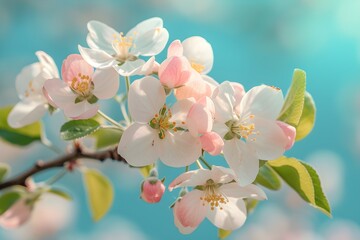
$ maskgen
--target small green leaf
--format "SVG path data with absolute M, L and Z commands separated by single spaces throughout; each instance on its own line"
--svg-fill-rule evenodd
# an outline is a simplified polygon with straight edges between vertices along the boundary
M 279 177 L 273 169 L 266 163 L 259 168 L 259 172 L 255 181 L 255 183 L 257 183 L 269 189 L 274 190 L 279 190 L 281 187 L 281 182 Z
M 150 164 L 152 165 L 149 165 L 139 168 L 140 172 L 144 178 L 145 178 L 149 177 L 150 173 L 150 171 L 154 168 L 154 164 Z
M 52 188 L 47 191 L 50 193 L 56 195 L 70 201 L 71 199 L 72 201 L 72 197 L 67 193 L 60 189 L 54 188 Z
M 2 214 L 8 209 L 17 201 L 21 198 L 22 195 L 19 192 L 15 191 L 8 191 L 0 196 L 0 215 Z
M 93 220 L 96 221 L 100 220 L 108 211 L 112 205 L 114 194 L 112 185 L 108 178 L 98 171 L 94 169 L 89 169 L 84 172 L 84 178 L 85 186 L 89 202 L 89 205 Z
M 122 131 L 117 129 L 107 128 L 100 128 L 100 129 L 91 135 L 91 136 L 95 138 L 96 142 L 95 146 L 97 150 L 98 149 L 104 148 L 118 144 L 122 135 Z
M 7 164 L 3 163 L 0 163 L 0 182 L 3 180 L 6 175 L 10 170 L 10 168 Z
M 327 199 L 323 192 L 320 181 L 319 177 L 314 169 L 309 165 L 305 163 L 294 158 L 282 157 L 276 160 L 270 161 L 268 163 L 280 176 L 284 181 L 300 195 L 300 197 L 314 207 L 317 208 L 327 215 L 331 217 L 331 210 Z
M 306 74 L 303 70 L 295 69 L 294 71 L 292 83 L 288 92 L 282 109 L 278 118 L 278 120 L 282 121 L 289 124 L 293 126 L 297 126 L 301 117 L 304 103 L 304 98 L 306 86 Z
M 62 126 L 60 130 L 61 138 L 64 140 L 72 140 L 84 137 L 95 132 L 95 131 L 99 130 L 100 126 L 100 124 L 96 121 L 92 119 L 88 119 L 86 120 L 72 120 L 68 122 L 67 122 Z
M 11 128 L 8 124 L 7 119 L 10 112 L 12 108 L 11 106 L 7 106 L 7 107 L 0 108 L 0 138 L 12 144 L 23 146 L 27 145 L 35 141 L 40 141 L 41 139 L 41 126 L 40 122 L 37 122 L 26 126 L 21 128 L 15 128 L 17 129 Z
M 220 239 L 224 239 L 228 237 L 232 232 L 231 230 L 227 230 L 221 229 L 219 227 L 218 232 L 218 238 Z
M 249 199 L 244 199 L 246 206 L 247 212 L 248 214 L 252 212 L 256 207 L 258 205 L 259 201 L 254 199 L 248 198 Z
M 296 128 L 296 141 L 298 141 L 304 138 L 311 132 L 313 128 L 315 123 L 316 113 L 316 107 L 312 97 L 307 91 L 305 94 L 304 106 L 302 114 L 299 123 Z

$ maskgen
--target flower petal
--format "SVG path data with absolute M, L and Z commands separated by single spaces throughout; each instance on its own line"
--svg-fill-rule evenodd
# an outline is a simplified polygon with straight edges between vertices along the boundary
M 79 81 L 81 78 L 79 75 L 92 77 L 94 71 L 93 67 L 86 62 L 79 54 L 71 54 L 64 60 L 62 68 L 62 77 L 65 82 L 69 85 L 75 80 L 75 81 Z
M 162 28 L 163 26 L 163 21 L 162 19 L 157 17 L 153 17 L 145 20 L 139 23 L 126 34 L 127 38 L 128 36 L 132 37 L 136 35 L 141 35 L 152 29 L 158 28 Z
M 201 144 L 203 149 L 211 155 L 215 156 L 220 154 L 222 152 L 224 144 L 224 142 L 220 136 L 217 133 L 213 132 L 207 132 L 200 137 Z
M 180 175 L 169 184 L 169 191 L 171 191 L 176 188 L 183 187 L 194 187 L 200 185 L 205 185 L 207 180 L 212 179 L 212 174 L 210 170 L 206 169 L 197 169 L 199 170 L 195 170 L 187 172 L 186 172 Z
M 227 183 L 231 182 L 237 178 L 234 171 L 232 169 L 223 167 L 221 166 L 212 166 L 211 174 L 211 178 L 214 182 L 219 183 Z
M 174 40 L 170 45 L 168 48 L 167 57 L 168 58 L 169 58 L 173 56 L 183 56 L 183 48 L 181 43 L 180 40 Z
M 194 103 L 187 115 L 186 124 L 190 133 L 195 137 L 196 137 L 200 134 L 204 134 L 211 131 L 211 130 L 213 126 L 213 118 L 211 112 L 205 107 L 202 104 L 198 103 Z
M 251 198 L 259 200 L 263 200 L 267 199 L 267 197 L 264 191 L 256 185 L 252 184 L 242 187 L 237 183 L 233 183 L 225 184 L 220 187 L 219 191 L 224 194 L 228 197 L 244 199 L 242 198 Z
M 200 199 L 204 194 L 203 192 L 195 189 L 190 192 L 186 194 L 179 200 L 175 203 L 174 210 L 174 214 L 175 216 L 183 227 L 190 227 L 195 229 L 204 219 L 206 215 L 206 211 L 207 209 L 206 207 L 202 205 L 202 201 Z
M 112 68 L 107 68 L 109 69 L 105 69 L 101 70 L 99 69 L 95 71 L 92 82 L 94 83 L 94 89 L 92 92 L 97 98 L 102 99 L 106 99 L 111 98 L 115 96 L 119 88 L 119 77 L 117 72 Z
M 11 229 L 16 228 L 20 226 L 26 222 L 31 216 L 32 208 L 28 205 L 26 203 L 25 199 L 20 199 L 15 203 L 6 211 L 0 216 L 0 226 L 6 229 Z
M 164 89 L 161 84 L 156 78 L 149 76 L 140 79 L 135 81 L 131 84 L 128 96 L 128 105 L 130 114 L 135 121 L 144 123 L 148 123 L 159 111 L 163 106 L 165 102 L 166 96 Z
M 134 123 L 124 131 L 118 146 L 118 153 L 132 166 L 139 167 L 149 165 L 154 163 L 158 158 L 156 147 L 156 141 L 158 138 L 157 132 L 148 125 L 144 124 Z
M 201 144 L 199 139 L 193 137 L 190 133 L 186 132 L 178 132 L 174 133 L 166 132 L 164 139 L 159 140 L 159 145 L 161 145 L 159 148 L 160 160 L 165 164 L 172 167 L 182 167 L 187 166 L 193 163 L 200 157 L 201 153 Z
M 186 125 L 186 119 L 189 111 L 195 102 L 196 101 L 192 98 L 187 98 L 189 99 L 185 99 L 177 101 L 171 108 L 171 110 L 172 116 L 170 120 L 171 122 L 175 121 L 177 127 L 185 127 Z
M 16 78 L 16 89 L 20 99 L 24 99 L 30 95 L 32 91 L 29 92 L 28 88 L 29 88 L 30 84 L 37 94 L 40 91 L 45 80 L 41 76 L 42 68 L 40 63 L 34 63 L 32 64 L 27 66 L 23 68 Z M 34 89 L 34 84 L 35 82 L 36 89 Z
M 136 47 L 130 49 L 130 53 L 131 53 L 136 56 L 140 55 L 145 56 L 153 56 L 159 54 L 165 47 L 169 38 L 169 34 L 167 30 L 161 27 L 157 28 L 151 29 L 135 38 L 134 40 L 134 44 Z
M 8 124 L 13 128 L 20 128 L 27 125 L 31 124 L 41 119 L 45 114 L 47 110 L 47 104 L 46 100 L 42 97 L 38 98 L 28 98 L 23 100 L 16 104 L 12 110 L 11 111 L 8 117 Z
M 291 149 L 295 142 L 296 134 L 296 128 L 290 125 L 280 121 L 276 121 L 277 125 L 280 127 L 287 138 L 288 141 L 286 147 L 285 145 L 285 150 L 287 150 Z
M 229 201 L 225 204 L 221 205 L 222 209 L 215 207 L 213 211 L 208 206 L 207 217 L 216 227 L 226 230 L 234 230 L 242 226 L 245 222 L 247 215 L 246 207 L 244 201 L 241 199 L 226 197 Z
M 271 87 L 266 85 L 262 85 L 253 88 L 248 91 L 244 96 L 242 100 L 239 108 L 241 115 L 246 116 L 252 114 L 256 117 L 265 118 L 265 119 L 274 120 L 277 118 L 283 105 L 284 101 L 282 91 L 277 88 Z
M 63 109 L 66 116 L 73 119 L 87 119 L 92 117 L 96 115 L 99 108 L 99 105 L 97 104 L 91 104 L 85 100 L 78 103 L 75 103 L 69 104 Z
M 174 90 L 175 97 L 179 100 L 192 97 L 198 100 L 203 97 L 206 96 L 210 97 L 212 93 L 211 89 L 210 84 L 205 81 L 202 80 L 201 75 L 193 71 L 191 79 L 183 86 L 178 88 Z
M 251 183 L 255 180 L 259 170 L 259 160 L 255 151 L 252 147 L 240 140 L 234 139 L 230 140 L 226 140 L 224 146 L 223 152 L 225 158 L 231 169 L 233 169 L 238 178 L 237 180 L 241 186 L 245 186 Z
M 235 118 L 234 114 L 234 110 L 235 97 L 234 99 L 235 93 L 234 89 L 229 81 L 225 81 L 217 87 L 214 91 L 212 95 L 212 99 L 214 103 L 215 107 L 215 120 L 219 122 L 226 123 L 226 122 Z
M 263 119 L 256 117 L 252 120 L 254 122 L 256 131 L 260 133 L 254 138 L 254 141 L 248 141 L 247 144 L 253 146 L 257 153 L 259 159 L 268 160 L 272 160 L 282 156 L 288 143 L 288 140 L 283 131 L 279 126 L 276 121 Z
M 204 69 L 199 73 L 204 74 L 208 73 L 211 69 L 213 64 L 213 51 L 211 45 L 203 38 L 198 36 L 194 36 L 184 40 L 182 43 L 183 49 L 183 55 L 188 58 L 189 62 L 193 64 L 197 64 L 201 65 Z
M 80 53 L 85 61 L 87 62 L 92 66 L 96 68 L 100 68 L 101 69 L 110 67 L 116 64 L 115 59 L 110 55 L 102 50 L 85 48 L 79 45 L 78 44 L 78 48 Z
M 65 82 L 59 79 L 50 79 L 45 82 L 44 86 L 45 90 L 47 93 L 50 101 L 54 103 L 59 108 L 63 109 L 67 108 L 68 105 L 75 104 L 75 100 L 77 96 L 74 94 Z
M 167 59 L 160 65 L 158 73 L 159 77 L 161 83 L 169 88 L 174 88 L 179 87 L 187 83 L 191 78 L 192 73 L 190 65 L 187 60 L 187 59 L 183 57 L 174 56 Z
M 115 52 L 112 46 L 112 44 L 115 35 L 116 36 L 120 34 L 115 30 L 107 25 L 101 22 L 92 20 L 88 22 L 87 26 L 89 33 L 87 37 L 87 42 L 90 48 L 102 50 L 106 52 L 110 55 L 114 54 Z
M 149 66 L 148 65 L 144 66 L 146 63 L 145 61 L 141 59 L 138 59 L 134 61 L 127 61 L 121 65 L 114 65 L 115 70 L 122 76 L 142 75 L 144 74 L 144 72 L 148 71 Z M 148 60 L 151 61 L 153 60 Z
M 43 67 L 43 70 L 45 75 L 44 77 L 48 79 L 53 78 L 59 78 L 59 72 L 57 67 L 53 59 L 46 53 L 42 51 L 38 51 L 35 53 L 38 58 L 40 63 Z

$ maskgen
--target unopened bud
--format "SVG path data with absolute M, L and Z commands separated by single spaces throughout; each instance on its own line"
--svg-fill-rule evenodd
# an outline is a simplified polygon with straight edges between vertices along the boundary
M 156 203 L 160 201 L 165 191 L 165 187 L 162 181 L 154 177 L 149 177 L 143 181 L 141 189 L 142 190 L 141 195 L 141 197 L 145 202 L 150 203 Z

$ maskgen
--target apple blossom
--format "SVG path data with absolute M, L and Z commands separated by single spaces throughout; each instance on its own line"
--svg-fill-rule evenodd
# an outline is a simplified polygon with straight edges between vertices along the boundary
M 253 198 L 259 200 L 267 199 L 265 193 L 259 188 L 252 184 L 242 187 L 235 181 L 236 177 L 233 170 L 218 166 L 213 166 L 211 170 L 202 169 L 186 172 L 176 178 L 168 187 L 171 192 L 174 188 L 183 187 L 193 187 L 193 190 L 187 193 L 177 200 L 173 207 L 174 217 L 174 221 L 180 232 L 188 234 L 195 230 L 205 217 L 209 219 L 216 227 L 227 230 L 233 230 L 242 226 L 245 222 L 247 213 L 245 204 L 243 198 Z
M 19 103 L 17 103 L 8 116 L 8 124 L 14 128 L 19 128 L 35 122 L 41 119 L 45 114 L 52 107 L 49 103 L 42 90 L 44 83 L 47 79 L 55 78 L 59 77 L 58 69 L 52 58 L 46 53 L 41 51 L 37 51 L 36 54 L 39 60 L 39 62 L 34 63 L 25 67 L 16 78 L 16 89 L 21 100 Z
M 277 88 L 264 85 L 258 86 L 251 89 L 242 97 L 240 101 L 236 101 L 235 96 L 236 89 L 228 82 L 224 82 L 214 91 L 213 98 L 216 110 L 215 119 L 216 123 L 214 128 L 224 139 L 224 156 L 227 162 L 237 175 L 239 183 L 243 186 L 252 183 L 255 179 L 259 170 L 259 159 L 268 160 L 272 160 L 282 156 L 288 144 L 288 140 L 282 129 L 278 124 L 276 119 L 280 112 L 284 101 L 281 90 Z
M 186 99 L 175 103 L 170 110 L 165 103 L 166 95 L 165 91 L 159 80 L 153 77 L 149 76 L 135 81 L 131 84 L 128 96 L 128 105 L 130 114 L 135 122 L 125 130 L 121 138 L 118 148 L 118 153 L 125 158 L 130 165 L 137 166 L 145 166 L 154 163 L 158 158 L 167 165 L 174 167 L 186 166 L 196 161 L 201 154 L 201 144 L 199 138 L 193 136 L 188 132 L 182 130 L 185 125 L 186 116 L 194 101 Z
M 141 56 L 155 56 L 163 50 L 168 40 L 169 36 L 168 31 L 164 28 L 162 18 L 151 18 L 139 23 L 125 35 L 121 32 L 120 33 L 105 24 L 98 21 L 90 21 L 87 26 L 89 31 L 87 38 L 87 42 L 90 48 L 85 48 L 79 45 L 79 50 L 84 59 L 92 66 L 100 69 L 114 67 L 120 75 L 125 76 L 143 74 L 153 68 L 154 64 L 154 58 L 150 58 L 147 63 L 142 59 L 138 58 Z
M 48 98 L 59 108 L 62 109 L 67 117 L 75 119 L 85 119 L 94 116 L 97 112 L 99 107 L 97 103 L 98 99 L 105 99 L 112 98 L 116 93 L 119 87 L 118 75 L 112 68 L 94 71 L 94 69 L 78 54 L 72 54 L 65 59 L 62 66 L 62 75 L 63 81 L 58 78 L 47 80 L 43 86 L 48 94 Z
M 27 221 L 28 221 L 31 215 L 32 209 L 32 205 L 28 204 L 27 204 L 25 199 L 21 199 L 16 202 L 0 216 L 0 226 L 4 228 L 9 229 L 16 228 L 22 225 Z

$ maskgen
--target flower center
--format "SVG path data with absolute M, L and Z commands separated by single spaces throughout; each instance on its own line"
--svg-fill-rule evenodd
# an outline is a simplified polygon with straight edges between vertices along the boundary
M 88 96 L 93 89 L 94 89 L 94 85 L 90 76 L 79 73 L 78 76 L 76 76 L 72 79 L 70 87 L 76 93 L 82 96 Z
M 26 98 L 27 97 L 28 97 L 33 94 L 37 92 L 33 85 L 33 80 L 29 81 L 27 89 L 26 89 L 24 94 Z
M 131 48 L 135 48 L 136 47 L 134 43 L 134 38 L 130 36 L 124 36 L 122 32 L 118 34 L 114 34 L 113 47 L 116 52 L 116 57 L 119 62 L 119 65 L 121 65 L 126 61 L 133 61 L 137 59 L 137 57 L 129 53 Z M 136 34 L 135 32 L 134 35 Z
M 167 131 L 171 131 L 176 132 L 180 129 L 177 127 L 176 126 L 176 122 L 172 121 L 172 123 L 170 120 L 172 116 L 171 109 L 167 108 L 166 104 L 164 104 L 164 106 L 160 109 L 159 114 L 155 114 L 154 117 L 149 123 L 150 126 L 154 129 L 160 130 L 159 131 L 159 137 L 160 139 L 164 139 L 165 138 L 165 134 Z
M 249 119 L 250 121 L 256 117 L 253 115 L 249 115 L 248 117 L 244 118 L 239 121 L 230 121 L 225 124 L 229 127 L 229 131 L 224 137 L 226 140 L 230 140 L 235 137 L 244 141 L 256 141 L 256 137 L 255 136 L 260 134 L 259 131 L 255 131 L 256 127 L 254 123 L 249 123 Z
M 195 62 L 191 62 L 191 67 L 199 73 L 203 72 L 203 71 L 205 68 L 205 66 L 197 63 Z
M 218 192 L 218 184 L 216 184 L 212 179 L 208 179 L 204 187 L 204 196 L 200 197 L 200 199 L 203 203 L 202 204 L 203 206 L 208 205 L 209 205 L 211 210 L 215 210 L 213 209 L 218 208 L 223 211 L 223 207 L 221 207 L 229 202 L 229 201 L 224 195 Z

